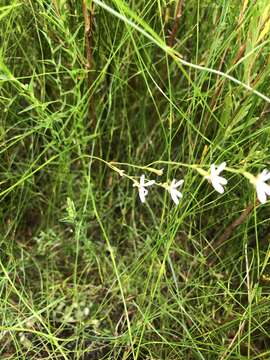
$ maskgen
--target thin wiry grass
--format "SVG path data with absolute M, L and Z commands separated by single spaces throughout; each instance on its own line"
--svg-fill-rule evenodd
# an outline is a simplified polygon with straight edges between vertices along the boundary
M 269 204 L 257 206 L 223 243 L 214 247 L 219 238 L 250 204 L 256 205 L 254 190 L 248 180 L 233 173 L 227 173 L 228 184 L 224 195 L 218 195 L 198 173 L 179 164 L 196 164 L 206 168 L 211 164 L 226 161 L 231 168 L 248 170 L 254 174 L 269 166 L 269 31 L 269 1 L 243 2 L 224 0 L 217 5 L 207 0 L 185 2 L 173 49 L 168 44 L 178 1 L 130 1 L 114 0 L 89 2 L 89 9 L 94 7 L 94 22 L 92 31 L 93 68 L 86 56 L 85 28 L 81 2 L 32 0 L 22 2 L 14 0 L 0 4 L 1 48 L 0 52 L 1 164 L 0 312 L 0 355 L 4 359 L 269 359 Z M 183 198 L 176 208 L 167 193 L 159 188 L 151 188 L 145 204 L 141 204 L 130 179 L 140 177 L 148 165 L 155 169 L 146 176 L 161 182 L 184 178 Z M 163 168 L 162 177 L 154 172 Z

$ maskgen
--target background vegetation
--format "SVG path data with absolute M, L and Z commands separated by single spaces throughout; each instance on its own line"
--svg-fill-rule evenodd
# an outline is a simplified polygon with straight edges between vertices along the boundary
M 230 75 L 264 95 L 269 96 L 270 6 L 268 0 L 188 0 L 125 0 L 88 1 L 56 0 L 2 0 L 0 7 L 0 119 L 1 153 L 0 310 L 0 359 L 270 359 L 269 274 L 269 204 L 257 206 L 253 190 L 247 180 L 235 174 L 227 175 L 229 183 L 223 195 L 218 195 L 200 175 L 170 162 L 208 165 L 225 161 L 232 167 L 247 169 L 255 174 L 270 165 L 269 134 L 269 102 L 243 86 L 209 70 L 214 69 Z M 163 191 L 151 189 L 146 204 L 141 204 L 132 183 L 109 166 L 110 161 L 126 163 L 117 167 L 130 176 L 138 177 L 144 172 L 148 178 L 160 181 L 184 178 L 183 199 L 177 208 Z M 153 169 L 165 169 L 161 177 L 143 167 L 156 161 L 166 162 L 152 164 Z M 180 59 L 211 69 L 206 71 L 183 65 Z

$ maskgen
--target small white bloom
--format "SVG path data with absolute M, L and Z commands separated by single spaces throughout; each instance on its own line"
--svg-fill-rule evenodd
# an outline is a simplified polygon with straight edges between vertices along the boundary
M 87 307 L 85 307 L 83 311 L 84 316 L 87 317 L 90 313 L 90 309 Z
M 172 199 L 177 206 L 179 203 L 179 199 L 182 198 L 183 195 L 182 194 L 179 190 L 176 189 L 181 186 L 184 182 L 184 180 L 181 180 L 177 182 L 176 181 L 174 178 L 171 183 L 167 188 L 170 194 Z
M 269 197 L 270 193 L 270 185 L 266 184 L 265 182 L 270 179 L 270 172 L 266 169 L 264 169 L 255 179 L 255 184 L 257 195 L 258 198 L 260 202 L 264 204 L 267 200 L 267 194 Z
M 214 164 L 211 165 L 210 170 L 210 175 L 205 176 L 205 178 L 211 182 L 215 190 L 220 193 L 224 193 L 224 189 L 222 185 L 226 185 L 227 184 L 227 180 L 224 178 L 218 175 L 226 168 L 226 162 L 224 162 L 221 164 L 216 168 Z
M 146 182 L 145 181 L 145 175 L 141 175 L 139 184 L 137 181 L 132 185 L 138 187 L 139 191 L 139 196 L 142 203 L 146 202 L 145 201 L 145 198 L 148 193 L 148 190 L 144 188 L 152 185 L 156 182 L 153 180 Z

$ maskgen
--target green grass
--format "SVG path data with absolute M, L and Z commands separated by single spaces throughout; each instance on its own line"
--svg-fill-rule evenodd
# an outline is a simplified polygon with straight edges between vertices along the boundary
M 92 64 L 89 65 L 82 1 L 58 0 L 2 0 L 0 7 L 0 134 L 1 138 L 0 187 L 0 359 L 91 359 L 169 359 L 270 359 L 270 286 L 269 203 L 256 205 L 255 191 L 248 178 L 270 167 L 269 126 L 270 97 L 269 86 L 270 62 L 270 8 L 268 0 L 246 1 L 224 0 L 189 0 L 184 3 L 173 48 L 167 46 L 176 16 L 177 1 L 161 0 L 113 0 L 86 2 L 89 10 L 94 7 L 92 36 Z M 227 161 L 228 168 L 224 175 L 229 182 L 223 195 L 218 194 L 202 176 L 212 163 L 218 164 Z M 176 207 L 162 186 L 173 179 L 185 179 L 180 204 Z M 142 204 L 133 183 L 143 174 L 160 184 L 150 188 L 146 203 Z M 253 210 L 237 224 L 222 243 L 218 241 L 249 205 Z

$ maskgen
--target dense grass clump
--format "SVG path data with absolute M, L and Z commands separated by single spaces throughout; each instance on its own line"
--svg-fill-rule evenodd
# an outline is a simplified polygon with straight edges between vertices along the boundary
M 0 128 L 1 144 L 0 213 L 0 359 L 137 359 L 221 359 L 270 359 L 270 266 L 269 204 L 257 202 L 253 176 L 270 167 L 270 93 L 269 86 L 270 64 L 270 0 L 245 1 L 117 0 L 25 0 L 2 0 L 0 6 Z M 225 192 L 219 195 L 204 178 L 211 165 L 227 161 Z M 158 183 L 150 187 L 144 203 L 140 202 L 137 185 L 142 174 Z M 172 179 L 185 179 L 180 190 L 183 196 L 176 207 L 168 191 Z

